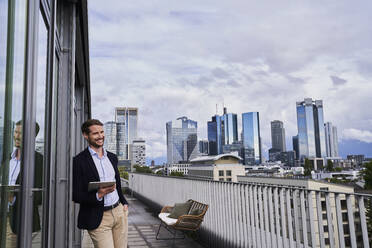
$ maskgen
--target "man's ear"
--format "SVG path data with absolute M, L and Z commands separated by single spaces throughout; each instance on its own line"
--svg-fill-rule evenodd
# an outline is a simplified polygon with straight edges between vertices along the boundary
M 87 141 L 88 139 L 88 134 L 84 133 L 83 132 L 83 136 Z

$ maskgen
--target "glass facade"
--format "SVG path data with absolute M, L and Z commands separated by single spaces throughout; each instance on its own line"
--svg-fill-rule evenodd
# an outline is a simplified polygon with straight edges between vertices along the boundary
M 325 135 L 326 153 L 327 157 L 338 157 L 338 143 L 337 128 L 334 126 L 333 126 L 331 122 L 328 122 L 324 124 Z
M 105 140 L 104 147 L 107 150 L 115 154 L 116 154 L 117 150 L 116 151 L 117 145 L 117 138 L 116 134 L 117 134 L 116 126 L 116 122 L 110 121 L 111 122 L 106 122 L 104 125 Z
M 194 158 L 198 156 L 199 152 L 198 152 L 197 129 L 197 122 L 189 119 L 186 117 L 181 117 L 176 119 L 178 120 L 168 122 L 166 123 L 167 141 L 167 160 L 168 164 L 175 164 L 181 162 L 189 161 Z
M 242 113 L 242 133 L 244 152 L 244 164 L 248 165 L 261 164 L 261 141 L 260 134 L 259 113 L 257 112 Z
M 272 148 L 277 149 L 282 152 L 285 151 L 286 151 L 285 132 L 284 125 L 283 127 L 283 122 L 276 120 L 271 122 L 271 134 L 272 144 Z
M 304 158 L 309 157 L 325 157 L 326 153 L 325 146 L 324 123 L 323 110 L 323 105 L 321 100 L 314 101 L 310 98 L 306 98 L 303 102 L 297 102 L 296 106 L 297 110 L 298 139 L 299 153 L 299 159 L 303 160 Z
M 224 108 L 225 113 L 221 116 L 217 115 L 213 116 L 211 121 L 208 122 L 208 138 L 210 149 L 210 155 L 215 155 L 223 153 L 223 146 L 232 144 L 238 141 L 237 115 L 232 113 L 226 113 L 226 108 Z
M 71 202 L 71 183 L 72 157 L 85 146 L 80 133 L 80 124 L 90 116 L 89 67 L 88 51 L 82 48 L 83 44 L 88 48 L 87 31 L 87 10 L 86 1 L 69 2 L 53 0 L 48 1 L 0 0 L 0 155 L 1 159 L 0 170 L 0 247 L 52 247 L 79 246 L 81 235 L 75 224 L 76 205 Z M 57 28 L 55 18 L 60 20 Z M 61 48 L 67 49 L 62 53 Z
M 116 153 L 119 160 L 128 160 L 130 156 L 129 157 L 129 152 L 130 146 L 133 142 L 133 140 L 137 139 L 137 134 L 138 110 L 137 108 L 117 107 L 115 110 L 115 121 L 117 124 L 117 149 Z

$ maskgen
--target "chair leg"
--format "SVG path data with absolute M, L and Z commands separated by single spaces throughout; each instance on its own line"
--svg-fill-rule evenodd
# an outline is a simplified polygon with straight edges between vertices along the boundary
M 160 229 L 162 225 L 162 221 L 161 221 L 157 232 L 156 239 L 159 240 L 158 237 L 160 230 Z

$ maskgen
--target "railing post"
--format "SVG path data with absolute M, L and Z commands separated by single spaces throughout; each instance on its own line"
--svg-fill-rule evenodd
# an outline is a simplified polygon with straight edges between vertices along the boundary
M 345 248 L 345 243 L 343 226 L 342 213 L 340 197 L 340 194 L 336 193 L 335 195 L 335 199 L 336 211 L 338 231 L 339 241 L 339 247 L 341 248 Z
M 358 196 L 359 209 L 361 225 L 362 232 L 363 238 L 363 247 L 365 248 L 369 248 L 368 232 L 366 220 L 365 209 L 364 202 L 364 198 L 365 197 L 361 196 L 359 198 Z
M 324 232 L 323 222 L 322 215 L 321 197 L 321 192 L 316 192 L 316 203 L 318 222 L 318 227 L 320 247 L 323 248 L 325 247 Z
M 333 222 L 331 209 L 330 202 L 330 193 L 325 193 L 326 207 L 327 220 L 328 226 L 328 234 L 330 245 L 331 248 L 335 247 L 334 237 Z

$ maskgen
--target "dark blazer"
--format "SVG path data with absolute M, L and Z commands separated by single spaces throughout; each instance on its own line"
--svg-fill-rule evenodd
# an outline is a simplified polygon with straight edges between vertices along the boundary
M 79 214 L 78 215 L 78 228 L 90 230 L 96 229 L 101 224 L 104 208 L 104 200 L 98 201 L 96 195 L 97 191 L 88 192 L 88 186 L 89 182 L 100 181 L 99 175 L 89 150 L 86 147 L 86 149 L 73 158 L 73 201 L 80 204 Z M 119 200 L 123 205 L 128 204 L 122 192 L 119 172 L 117 166 L 118 160 L 116 155 L 107 151 L 107 155 L 115 171 L 116 187 L 119 196 Z
M 17 235 L 19 227 L 19 220 L 20 196 L 17 191 L 14 195 L 16 199 L 14 203 L 9 209 L 9 220 L 12 232 Z M 40 231 L 41 228 L 40 223 L 40 218 L 38 208 L 42 203 L 42 191 L 37 191 L 33 193 L 33 215 L 32 232 Z M 35 151 L 35 159 L 34 182 L 34 187 L 40 189 L 42 188 L 43 168 L 43 155 Z M 21 185 L 21 174 L 19 174 L 16 181 L 16 184 Z

